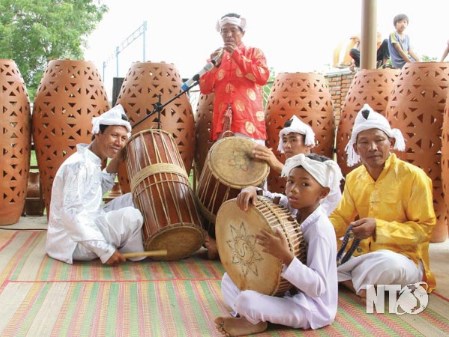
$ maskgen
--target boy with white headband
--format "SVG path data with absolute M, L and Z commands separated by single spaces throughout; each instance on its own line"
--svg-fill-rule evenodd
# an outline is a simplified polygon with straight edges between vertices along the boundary
M 288 291 L 281 297 L 269 296 L 250 290 L 240 291 L 226 272 L 224 275 L 221 286 L 224 299 L 234 312 L 232 317 L 218 317 L 215 321 L 219 330 L 230 337 L 261 332 L 267 329 L 267 322 L 303 329 L 317 329 L 330 324 L 334 321 L 337 309 L 338 295 L 337 268 L 335 261 L 336 257 L 336 239 L 333 227 L 320 205 L 320 200 L 327 197 L 330 191 L 340 188 L 341 170 L 334 161 L 316 154 L 299 154 L 288 159 L 281 174 L 287 177 L 286 193 L 290 205 L 297 210 L 296 218 L 301 227 L 307 247 L 307 264 L 303 264 L 299 259 L 290 252 L 286 238 L 280 231 L 274 232 L 263 230 L 256 236 L 257 243 L 261 245 L 266 253 L 280 259 L 283 263 L 282 277 L 295 286 L 297 291 Z
M 143 251 L 141 228 L 143 223 L 143 218 L 139 210 L 134 207 L 131 194 L 129 193 L 114 199 L 107 204 L 103 206 L 103 195 L 113 187 L 115 180 L 122 151 L 125 146 L 131 132 L 131 126 L 121 105 L 118 105 L 92 120 L 94 140 L 89 144 L 77 144 L 77 151 L 64 161 L 58 170 L 53 183 L 47 236 L 46 249 L 49 256 L 67 263 L 73 264 L 73 260 L 81 260 L 85 261 L 100 258 L 103 263 L 110 265 L 115 265 L 126 260 L 122 253 Z M 103 169 L 108 159 L 112 158 L 107 167 Z
M 279 133 L 279 142 L 277 150 L 281 153 L 285 154 L 285 158 L 287 159 L 299 153 L 307 154 L 311 152 L 311 148 L 315 147 L 315 134 L 312 128 L 307 124 L 301 121 L 298 117 L 294 115 L 290 119 L 286 121 L 283 128 Z M 253 151 L 253 154 L 256 159 L 265 160 L 269 165 L 271 169 L 280 174 L 283 168 L 284 164 L 278 160 L 276 156 L 271 149 L 263 145 L 256 145 Z
M 285 154 L 287 160 L 293 156 L 300 154 L 309 154 L 311 150 L 315 145 L 315 134 L 310 126 L 300 120 L 297 116 L 294 116 L 284 124 L 284 128 L 279 133 L 279 140 L 278 151 Z M 275 193 L 255 187 L 252 186 L 242 189 L 239 196 L 243 202 L 242 206 L 246 208 L 248 207 L 249 200 L 254 200 L 257 193 L 261 193 L 262 195 L 271 199 L 277 199 L 277 203 L 285 207 L 289 208 L 292 213 L 295 214 L 296 210 L 289 207 L 288 202 L 288 198 L 284 195 L 279 193 Z M 253 154 L 257 159 L 266 160 L 269 164 L 271 168 L 280 173 L 285 165 L 278 161 L 271 149 L 263 146 L 256 145 L 254 149 Z M 331 214 L 337 205 L 341 198 L 341 193 L 340 189 L 333 189 L 326 198 L 322 199 L 321 204 L 324 210 L 327 215 Z
M 398 284 L 402 286 L 422 281 L 427 282 L 429 293 L 435 286 L 435 280 L 430 270 L 428 249 L 431 233 L 436 221 L 433 205 L 432 182 L 423 170 L 397 158 L 395 154 L 390 152 L 391 148 L 402 151 L 406 148 L 401 132 L 397 129 L 392 129 L 386 118 L 373 110 L 369 105 L 365 104 L 356 117 L 351 138 L 346 148 L 348 166 L 352 166 L 361 161 L 362 165 L 347 174 L 342 200 L 330 217 L 335 229 L 337 238 L 342 238 L 350 225 L 355 239 L 361 240 L 353 256 L 349 260 L 338 267 L 338 280 L 364 298 L 368 286 L 381 284 L 386 285 Z
M 199 82 L 201 93 L 206 94 L 214 93 L 214 103 L 211 134 L 211 139 L 214 141 L 222 137 L 224 132 L 229 130 L 235 135 L 250 138 L 261 144 L 265 144 L 266 135 L 265 116 L 263 104 L 262 86 L 266 84 L 270 74 L 264 54 L 260 49 L 246 46 L 242 40 L 246 30 L 246 19 L 235 13 L 229 13 L 220 18 L 217 23 L 216 28 L 221 35 L 224 43 L 223 47 L 219 48 L 209 56 L 215 62 L 215 66 L 201 77 Z

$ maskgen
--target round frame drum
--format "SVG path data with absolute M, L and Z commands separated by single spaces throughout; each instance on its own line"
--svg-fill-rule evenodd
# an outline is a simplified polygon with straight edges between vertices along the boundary
M 269 172 L 269 165 L 264 161 L 253 159 L 252 153 L 255 143 L 251 140 L 246 138 L 233 136 L 220 139 L 209 150 L 197 187 L 197 196 L 199 201 L 199 205 L 203 214 L 209 222 L 215 223 L 216 214 L 223 202 L 236 197 L 244 187 L 261 185 L 267 177 Z
M 165 257 L 157 258 L 163 260 L 175 260 L 190 256 L 200 248 L 204 241 L 204 236 L 199 215 L 196 208 L 195 199 L 183 162 L 173 137 L 166 131 L 155 129 L 148 129 L 133 135 L 127 142 L 125 160 L 135 205 L 141 211 L 144 218 L 143 236 L 145 250 L 152 250 L 166 249 L 169 254 Z
M 288 210 L 276 204 L 268 198 L 258 197 L 256 205 L 245 212 L 238 207 L 235 198 L 224 203 L 217 214 L 216 223 L 216 233 L 218 250 L 222 264 L 232 280 L 240 290 L 252 290 L 269 295 L 282 295 L 293 286 L 281 277 L 282 265 L 281 261 L 273 256 L 262 251 L 262 247 L 256 242 L 256 236 L 262 229 L 274 231 L 280 229 L 287 239 L 290 251 L 305 263 L 306 247 L 300 226 Z

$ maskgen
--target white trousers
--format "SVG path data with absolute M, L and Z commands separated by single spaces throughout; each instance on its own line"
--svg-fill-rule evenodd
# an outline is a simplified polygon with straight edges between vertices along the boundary
M 141 230 L 143 223 L 143 218 L 139 210 L 134 207 L 131 192 L 124 195 L 113 199 L 104 206 L 106 213 L 94 220 L 105 238 L 106 242 L 116 247 L 120 253 L 137 252 L 144 250 Z M 76 248 L 73 254 L 74 260 L 92 260 L 98 257 L 96 254 L 81 244 L 77 244 Z M 144 259 L 145 257 L 130 258 L 130 260 L 136 261 Z
M 368 285 L 376 285 L 380 284 L 385 285 L 399 284 L 403 286 L 421 281 L 423 276 L 423 269 L 421 263 L 418 267 L 412 260 L 405 256 L 388 250 L 377 251 L 350 258 L 347 262 L 337 267 L 339 282 L 351 280 L 357 294 L 362 289 L 366 289 Z
M 227 273 L 225 273 L 222 278 L 221 289 L 225 303 L 235 312 L 231 314 L 238 314 L 244 317 L 254 325 L 262 321 L 298 328 L 309 329 L 310 325 L 306 317 L 304 309 L 294 302 L 293 297 L 288 296 L 284 297 L 278 297 L 266 295 L 250 290 L 246 290 L 242 291 L 236 286 Z

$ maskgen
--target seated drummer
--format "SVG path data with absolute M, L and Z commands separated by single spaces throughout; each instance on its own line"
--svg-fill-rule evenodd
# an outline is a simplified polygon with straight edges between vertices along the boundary
M 75 260 L 85 261 L 100 258 L 102 262 L 108 265 L 116 265 L 126 260 L 122 253 L 143 251 L 141 228 L 143 223 L 143 218 L 139 210 L 134 207 L 130 193 L 118 197 L 103 206 L 103 194 L 111 190 L 114 184 L 122 151 L 126 144 L 131 131 L 131 127 L 122 105 L 118 105 L 99 116 L 92 119 L 93 127 L 92 131 L 94 138 L 90 144 L 77 144 L 77 151 L 65 160 L 58 170 L 53 183 L 46 246 L 46 250 L 49 256 L 70 264 Z M 104 168 L 108 158 L 112 158 L 108 166 Z M 133 258 L 138 261 L 143 258 Z
M 338 238 L 342 237 L 351 225 L 354 238 L 361 240 L 358 248 L 350 259 L 338 267 L 338 280 L 350 288 L 362 298 L 366 296 L 367 285 L 389 284 L 406 285 L 422 281 L 427 282 L 430 292 L 435 285 L 435 280 L 429 268 L 429 246 L 430 236 L 436 222 L 433 205 L 432 182 L 423 170 L 397 158 L 390 148 L 403 151 L 406 145 L 399 129 L 392 129 L 386 118 L 373 110 L 369 105 L 365 104 L 356 117 L 351 137 L 346 149 L 348 166 L 352 166 L 361 161 L 362 165 L 347 174 L 343 195 L 340 203 L 330 217 Z
M 279 133 L 279 140 L 278 151 L 285 154 L 286 159 L 301 153 L 305 154 L 309 154 L 315 145 L 315 134 L 312 128 L 307 124 L 301 121 L 297 116 L 294 116 L 284 123 L 284 127 Z M 280 174 L 284 166 L 276 157 L 271 149 L 261 145 L 256 145 L 253 151 L 254 158 L 267 161 L 271 169 Z M 273 199 L 278 198 L 281 205 L 288 207 L 287 198 L 284 194 L 275 193 L 250 187 L 251 188 L 244 189 L 245 193 L 250 193 L 250 198 L 253 198 L 255 193 L 258 191 L 268 198 Z M 323 200 L 322 206 L 328 215 L 334 210 L 341 198 L 341 191 L 339 189 L 332 192 L 327 198 Z
M 315 145 L 315 134 L 312 128 L 307 124 L 301 121 L 297 116 L 294 116 L 285 122 L 283 129 L 279 133 L 279 138 L 278 151 L 284 154 L 286 159 L 301 153 L 308 154 Z M 278 160 L 272 149 L 260 144 L 254 147 L 253 154 L 256 159 L 265 160 L 269 165 L 271 169 L 279 174 L 281 174 L 284 164 Z
M 296 287 L 295 291 L 288 291 L 281 297 L 270 296 L 251 290 L 240 291 L 226 272 L 223 277 L 221 286 L 224 300 L 233 311 L 232 317 L 218 317 L 215 321 L 217 329 L 228 336 L 238 336 L 266 331 L 268 322 L 284 325 L 299 329 L 317 329 L 330 324 L 334 321 L 337 309 L 338 293 L 335 232 L 320 202 L 327 197 L 330 191 L 340 188 L 341 172 L 335 161 L 316 154 L 300 154 L 287 159 L 281 175 L 287 176 L 286 193 L 289 204 L 297 211 L 296 218 L 302 229 L 304 240 L 307 245 L 307 264 L 304 264 L 290 252 L 286 238 L 280 231 L 274 232 L 263 230 L 256 236 L 257 243 L 263 247 L 263 251 L 281 260 L 283 264 L 281 276 Z M 238 206 L 245 211 L 256 202 L 256 198 L 248 199 L 246 195 L 239 194 L 237 201 Z

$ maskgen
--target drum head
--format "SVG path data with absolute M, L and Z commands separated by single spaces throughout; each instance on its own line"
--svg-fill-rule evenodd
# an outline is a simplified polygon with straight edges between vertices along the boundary
M 269 165 L 264 161 L 254 159 L 252 153 L 255 144 L 252 140 L 241 137 L 227 137 L 218 141 L 211 147 L 208 158 L 208 164 L 213 174 L 225 185 L 238 189 L 249 186 L 258 186 L 265 180 L 269 172 Z
M 193 226 L 173 226 L 167 227 L 160 231 L 144 242 L 145 250 L 167 250 L 167 255 L 165 256 L 157 257 L 158 260 L 164 260 L 169 261 L 182 259 L 190 256 L 200 248 L 204 242 L 203 232 L 198 228 Z
M 254 207 L 249 207 L 248 211 L 242 211 L 237 205 L 234 198 L 222 204 L 216 219 L 216 231 L 217 245 L 221 261 L 226 271 L 236 285 L 241 290 L 254 290 L 263 294 L 272 295 L 276 293 L 280 280 L 282 265 L 281 261 L 269 254 L 263 252 L 261 247 L 256 241 L 255 236 L 261 229 L 272 230 L 263 215 Z

